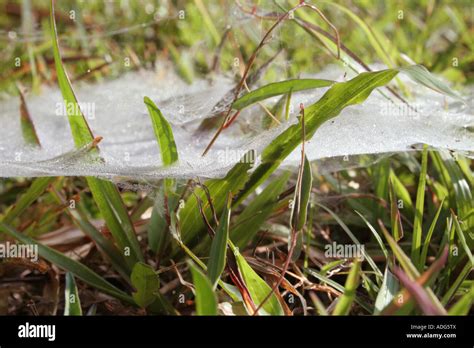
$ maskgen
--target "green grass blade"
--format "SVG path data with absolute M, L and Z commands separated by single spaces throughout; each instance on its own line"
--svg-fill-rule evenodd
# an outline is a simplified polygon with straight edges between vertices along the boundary
M 474 303 L 474 283 L 473 283 L 467 293 L 462 296 L 449 310 L 448 313 L 450 315 L 468 315 Z
M 364 32 L 366 37 L 371 45 L 374 49 L 378 56 L 386 66 L 393 69 L 394 64 L 391 58 L 386 51 L 375 34 L 371 27 L 363 20 L 353 11 L 343 5 L 336 2 L 328 1 L 324 1 L 324 3 L 335 7 L 349 16 Z M 391 46 L 388 40 L 387 39 L 387 44 Z M 392 46 L 388 48 L 393 48 Z
M 212 242 L 208 265 L 207 264 L 209 278 L 214 289 L 216 287 L 221 275 L 224 270 L 226 262 L 227 245 L 229 237 L 229 227 L 231 212 L 230 208 L 231 202 L 231 196 L 229 193 L 227 203 L 222 213 L 219 224 Z
M 288 180 L 291 173 L 287 172 L 271 182 L 269 184 L 263 191 L 250 202 L 238 216 L 230 232 L 231 239 L 237 247 L 242 248 L 246 246 L 255 236 L 262 225 L 275 208 L 279 196 Z
M 330 286 L 342 293 L 344 292 L 344 286 L 314 270 L 309 268 L 308 268 L 304 270 L 317 279 Z M 354 300 L 357 303 L 367 311 L 371 313 L 372 311 L 371 307 L 365 302 L 360 300 L 359 298 L 355 297 Z
M 93 141 L 94 137 L 83 114 L 80 110 L 78 102 L 67 74 L 62 63 L 61 53 L 60 52 L 55 17 L 54 0 L 51 0 L 50 5 L 50 27 L 53 44 L 53 52 L 58 82 L 65 103 L 74 107 L 67 107 L 69 123 L 70 125 L 76 147 L 79 148 Z
M 133 267 L 136 262 L 144 260 L 140 248 L 133 225 L 119 193 L 117 189 L 113 183 L 92 177 L 87 177 L 87 182 L 94 199 L 112 234 L 121 251 L 124 255 L 129 265 Z
M 82 316 L 82 312 L 80 300 L 77 287 L 74 278 L 73 273 L 67 272 L 65 276 L 66 280 L 65 285 L 65 301 L 64 316 Z
M 410 259 L 404 252 L 398 244 L 393 238 L 387 230 L 381 225 L 383 233 L 394 255 L 404 270 L 413 281 L 415 279 L 419 276 L 419 272 Z
M 117 188 L 110 182 L 91 177 L 87 177 L 87 181 L 93 196 L 115 240 L 128 258 L 130 265 L 143 260 L 143 258 L 134 229 Z M 94 138 L 85 118 L 81 111 L 67 74 L 62 63 L 59 47 L 56 25 L 54 14 L 54 0 L 51 0 L 50 13 L 50 18 L 51 34 L 53 41 L 53 51 L 59 86 L 65 103 L 75 106 L 73 108 L 67 107 L 68 118 L 76 148 L 80 148 L 92 142 Z
M 145 308 L 152 304 L 155 300 L 157 291 L 159 291 L 160 283 L 158 276 L 151 266 L 140 262 L 135 265 L 131 274 L 131 281 L 136 290 L 132 295 L 134 300 L 140 307 Z
M 411 248 L 411 258 L 414 264 L 418 270 L 422 270 L 422 265 L 420 263 L 421 246 L 422 236 L 422 228 L 424 205 L 425 192 L 426 186 L 427 166 L 428 146 L 425 144 L 423 147 L 421 168 L 420 173 L 418 185 L 416 198 L 415 213 L 415 217 L 413 227 L 413 232 Z
M 250 266 L 245 259 L 240 253 L 237 248 L 232 248 L 237 262 L 238 267 L 244 281 L 253 301 L 257 307 L 268 295 L 273 290 Z M 258 314 L 271 315 L 283 315 L 284 313 L 283 309 L 275 293 L 272 293 L 268 300 L 263 305 Z
M 176 145 L 171 127 L 159 109 L 151 99 L 147 97 L 144 97 L 144 101 L 146 105 L 150 115 L 152 122 L 154 132 L 159 145 L 160 150 L 162 158 L 163 166 L 169 166 L 178 161 L 178 154 Z
M 334 310 L 333 315 L 348 315 L 350 312 L 352 304 L 356 296 L 356 291 L 359 284 L 361 265 L 359 261 L 355 260 L 350 271 L 345 284 L 344 291 L 343 295 L 339 297 L 336 306 Z
M 351 80 L 346 82 L 336 83 L 328 90 L 318 102 L 305 109 L 305 118 L 306 140 L 310 140 L 318 128 L 324 123 L 332 118 L 336 117 L 344 108 L 350 105 L 362 103 L 370 94 L 375 88 L 383 86 L 390 82 L 399 72 L 396 70 L 382 70 L 384 71 L 362 73 Z M 241 193 L 240 191 L 238 202 L 240 202 L 266 179 L 281 163 L 301 142 L 301 124 L 297 124 L 288 128 L 272 141 L 264 150 L 262 154 L 262 162 L 255 170 L 250 177 Z
M 205 315 L 206 316 L 217 315 L 217 297 L 214 291 L 211 283 L 204 273 L 195 265 L 190 261 L 188 263 L 192 273 L 193 281 L 195 288 L 196 315 Z
M 68 209 L 69 212 L 73 220 L 78 227 L 88 236 L 95 242 L 97 246 L 109 259 L 115 270 L 117 270 L 124 278 L 128 280 L 131 272 L 131 269 L 126 262 L 122 253 L 120 253 L 116 246 L 108 239 L 93 225 L 83 216 L 75 209 Z
M 41 196 L 51 183 L 52 183 L 57 179 L 52 177 L 43 177 L 41 178 L 36 178 L 28 189 L 17 201 L 13 207 L 7 212 L 2 221 L 6 224 L 11 225 L 14 219 L 20 215 L 35 201 Z
M 402 226 L 400 212 L 398 208 L 397 201 L 397 197 L 391 180 L 389 177 L 389 196 L 390 208 L 391 222 L 392 232 L 394 237 L 397 242 L 403 237 L 403 228 Z
M 443 207 L 444 200 L 440 202 L 440 205 L 433 219 L 425 239 L 422 249 L 419 263 L 422 268 L 423 268 L 426 262 L 427 255 L 430 244 L 431 239 L 438 220 L 438 219 Z
M 361 218 L 369 228 L 370 232 L 371 231 L 380 247 L 386 259 L 388 259 L 388 251 L 383 242 L 382 239 L 375 229 L 370 223 L 360 212 L 356 211 L 355 211 Z
M 399 68 L 399 71 L 407 75 L 416 82 L 442 94 L 447 95 L 460 101 L 465 102 L 461 97 L 448 86 L 434 75 L 429 72 L 424 66 L 420 65 L 411 65 L 403 68 Z
M 24 244 L 37 245 L 39 255 L 50 262 L 65 270 L 70 272 L 88 284 L 110 295 L 129 303 L 134 303 L 133 299 L 125 293 L 117 288 L 86 266 L 78 262 L 67 257 L 61 253 L 53 249 L 41 244 L 30 238 L 18 232 L 0 221 L 0 231 L 3 232 Z
M 375 304 L 374 315 L 380 314 L 386 306 L 390 304 L 397 293 L 399 289 L 399 283 L 396 277 L 389 271 L 388 267 L 386 267 L 382 284 L 376 299 Z
M 468 255 L 469 261 L 474 268 L 474 258 L 472 253 L 468 245 L 463 231 L 459 222 L 458 217 L 453 214 L 455 213 L 452 213 L 454 222 L 455 230 L 457 234 L 459 241 L 463 247 L 467 255 Z
M 403 207 L 405 215 L 407 210 L 410 216 L 414 215 L 412 214 L 414 209 L 412 200 L 409 192 L 407 189 L 396 174 L 395 174 L 393 170 L 391 170 L 390 175 L 390 179 L 391 179 L 396 197 L 403 202 Z
M 306 223 L 309 203 L 312 186 L 312 175 L 311 166 L 306 156 L 305 156 L 302 170 L 303 170 L 301 177 L 301 182 L 297 181 L 296 186 L 301 188 L 300 192 L 295 189 L 294 202 L 290 220 L 292 228 L 296 231 L 300 231 Z
M 248 171 L 252 166 L 248 161 L 242 160 L 233 167 L 223 179 L 212 179 L 205 182 L 204 184 L 208 189 L 216 212 L 219 216 L 223 210 L 226 203 L 226 193 L 230 192 L 234 195 L 242 188 L 248 177 Z M 181 235 L 184 243 L 189 246 L 196 243 L 200 232 L 204 231 L 205 228 L 204 223 L 199 211 L 198 203 L 194 195 L 190 195 L 185 203 L 184 208 L 180 210 L 179 215 L 181 227 Z M 203 189 L 197 186 L 195 193 L 203 202 L 207 202 L 207 198 Z M 204 211 L 208 219 L 212 218 L 210 209 L 207 205 Z M 254 152 L 250 152 L 245 156 L 252 156 Z M 204 243 L 208 246 L 209 239 L 206 239 Z
M 20 86 L 18 86 L 18 90 L 20 97 L 20 122 L 22 131 L 22 135 L 24 140 L 26 144 L 37 147 L 41 147 L 41 145 L 38 137 L 33 123 L 31 119 L 30 114 L 26 102 L 23 92 Z
M 448 304 L 459 288 L 462 283 L 469 275 L 472 271 L 472 264 L 468 262 L 467 262 L 461 271 L 456 279 L 449 288 L 444 295 L 441 301 L 443 305 L 444 305 Z
M 361 244 L 354 234 L 351 231 L 345 223 L 339 217 L 339 216 L 330 209 L 323 205 L 318 203 L 316 203 L 316 205 L 322 208 L 330 214 L 342 228 L 352 241 L 355 245 L 361 246 Z M 378 277 L 383 278 L 383 275 L 381 271 L 376 264 L 372 258 L 365 250 L 365 248 L 361 248 L 362 252 L 362 254 L 367 261 Z
M 252 91 L 246 94 L 235 101 L 232 106 L 233 109 L 240 110 L 248 106 L 263 100 L 276 96 L 299 91 L 331 86 L 334 82 L 334 81 L 319 79 L 292 79 L 290 80 L 282 81 L 268 84 Z
M 148 229 L 148 241 L 150 249 L 156 253 L 162 251 L 165 247 L 166 242 L 168 241 L 167 234 L 169 230 L 165 216 L 168 212 L 164 211 L 166 205 L 169 211 L 174 210 L 177 206 L 179 197 L 175 194 L 176 188 L 176 181 L 172 179 L 164 179 L 164 189 L 158 193 L 159 196 L 154 205 L 150 222 Z M 146 97 L 143 99 L 150 115 L 154 131 L 160 150 L 163 166 L 167 167 L 178 161 L 178 153 L 172 129 L 160 110 L 150 98 Z

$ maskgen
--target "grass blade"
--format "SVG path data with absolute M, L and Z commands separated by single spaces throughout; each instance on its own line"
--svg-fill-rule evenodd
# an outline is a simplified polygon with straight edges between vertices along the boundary
M 29 206 L 41 196 L 51 183 L 52 183 L 57 179 L 52 177 L 43 177 L 41 178 L 36 178 L 26 192 L 20 197 L 12 208 L 7 212 L 2 221 L 6 224 L 11 225 L 14 219 L 21 215 Z
M 162 158 L 163 166 L 169 166 L 178 161 L 178 154 L 176 145 L 171 127 L 159 109 L 151 99 L 147 97 L 144 97 L 144 102 L 146 105 L 150 115 L 152 122 L 155 135 L 158 142 Z
M 397 276 L 401 283 L 405 287 L 415 300 L 419 307 L 422 311 L 424 315 L 445 315 L 447 314 L 443 307 L 440 307 L 430 299 L 429 295 L 423 287 L 415 281 L 411 280 L 400 268 L 396 267 L 395 266 L 394 271 L 395 275 Z
M 419 263 L 422 268 L 423 268 L 426 262 L 426 261 L 428 250 L 433 233 L 440 214 L 442 210 L 443 206 L 444 200 L 440 202 L 440 205 L 433 219 L 425 239 L 422 249 Z
M 315 205 L 319 206 L 328 212 L 336 221 L 342 228 L 352 241 L 355 245 L 361 246 L 361 244 L 354 234 L 351 231 L 345 223 L 340 219 L 338 215 L 333 212 L 332 210 L 321 204 L 317 203 Z M 376 264 L 372 258 L 365 250 L 366 249 L 361 247 L 362 254 L 369 264 L 374 271 L 377 276 L 381 278 L 383 277 L 383 275 L 381 271 Z
M 50 25 L 53 44 L 53 52 L 58 82 L 62 94 L 64 103 L 65 103 L 74 107 L 67 107 L 69 123 L 71 127 L 73 138 L 77 148 L 79 148 L 93 141 L 94 138 L 85 118 L 81 111 L 67 74 L 62 63 L 61 53 L 60 52 L 55 17 L 54 0 L 51 0 L 50 5 Z
M 231 212 L 230 208 L 231 202 L 231 194 L 228 194 L 228 198 L 226 206 L 223 212 L 215 235 L 212 242 L 208 265 L 208 274 L 213 288 L 215 288 L 225 267 L 226 261 L 227 245 L 229 237 L 229 227 Z
M 401 217 L 400 212 L 398 208 L 397 202 L 397 198 L 395 192 L 391 179 L 389 177 L 389 192 L 390 210 L 391 220 L 392 232 L 394 237 L 397 242 L 403 237 L 403 227 L 401 221 Z
M 18 232 L 0 221 L 0 231 L 3 232 L 24 244 L 37 245 L 39 255 L 50 262 L 65 270 L 70 272 L 88 284 L 110 295 L 129 303 L 133 304 L 134 302 L 131 297 L 108 282 L 99 275 L 83 264 L 69 258 L 57 251 L 39 243 L 32 239 Z
M 347 278 L 344 289 L 343 295 L 339 297 L 336 306 L 334 310 L 333 315 L 348 315 L 350 311 L 353 302 L 356 296 L 356 290 L 359 284 L 359 274 L 361 269 L 361 265 L 359 260 L 355 260 Z
M 291 222 L 291 227 L 296 231 L 300 231 L 306 223 L 308 207 L 309 203 L 312 185 L 312 175 L 311 166 L 306 156 L 305 156 L 301 175 L 298 179 L 296 186 L 302 188 L 295 191 L 294 202 L 290 220 Z
M 30 115 L 22 89 L 20 85 L 16 85 L 18 90 L 20 98 L 20 120 L 23 138 L 26 144 L 33 146 L 41 147 L 41 145 L 38 137 L 33 123 L 31 119 Z
M 336 83 L 328 90 L 318 102 L 305 109 L 306 140 L 310 140 L 318 128 L 324 123 L 330 119 L 335 117 L 346 107 L 350 105 L 361 103 L 366 99 L 375 88 L 386 85 L 389 82 L 398 74 L 398 70 L 382 70 L 384 71 L 362 73 L 351 80 L 346 82 Z M 240 202 L 257 187 L 262 183 L 301 142 L 301 122 L 288 128 L 272 141 L 264 150 L 262 154 L 262 162 L 253 172 L 242 191 L 239 193 L 238 202 Z
M 411 248 L 411 258 L 418 270 L 422 270 L 422 265 L 420 263 L 421 248 L 422 232 L 422 228 L 424 205 L 425 192 L 426 186 L 427 166 L 428 146 L 425 144 L 423 147 L 421 168 L 417 191 L 415 209 L 415 215 L 413 227 L 413 232 Z
M 145 308 L 152 304 L 155 300 L 156 294 L 159 290 L 160 284 L 158 276 L 155 272 L 149 265 L 142 263 L 137 263 L 133 269 L 131 276 L 132 285 L 135 287 L 136 291 L 132 295 L 135 301 L 140 307 Z
M 65 301 L 64 316 L 82 316 L 82 312 L 79 295 L 78 294 L 78 290 L 74 278 L 73 273 L 67 272 L 65 276 L 66 280 L 65 289 Z
M 291 173 L 287 172 L 271 182 L 263 191 L 250 202 L 238 216 L 230 232 L 231 238 L 236 246 L 240 248 L 244 247 L 253 239 L 260 228 L 265 221 L 275 208 L 278 201 L 278 197 L 285 186 Z
M 240 253 L 237 248 L 233 248 L 234 255 L 235 255 L 238 267 L 244 281 L 254 303 L 257 308 L 272 290 L 270 286 L 252 269 L 245 259 Z M 284 312 L 276 294 L 273 292 L 263 305 L 258 314 L 271 315 L 283 315 Z
M 226 203 L 226 193 L 230 192 L 234 195 L 241 189 L 248 177 L 248 171 L 251 167 L 251 162 L 243 159 L 231 169 L 224 178 L 208 180 L 203 184 L 208 188 L 216 214 L 220 215 L 223 210 Z M 181 233 L 183 241 L 186 245 L 191 246 L 196 243 L 200 232 L 204 231 L 205 227 L 202 216 L 200 215 L 198 201 L 194 195 L 190 195 L 185 203 L 184 208 L 180 210 L 179 216 L 181 225 Z M 195 193 L 201 201 L 207 201 L 206 192 L 200 187 L 196 187 Z M 204 210 L 208 220 L 211 218 L 211 209 L 207 205 Z M 253 158 L 254 151 L 248 153 L 243 158 Z M 206 239 L 204 243 L 208 246 L 209 239 Z
M 153 208 L 150 223 L 148 229 L 149 248 L 156 253 L 164 250 L 169 229 L 166 219 L 166 215 L 169 215 L 169 211 L 173 211 L 177 208 L 178 201 L 176 193 L 176 181 L 172 179 L 164 179 L 164 190 L 159 192 L 159 196 Z M 178 153 L 172 129 L 160 110 L 150 98 L 146 97 L 144 99 L 151 118 L 154 131 L 159 147 L 163 166 L 167 167 L 178 161 Z M 167 207 L 168 211 L 165 211 Z
M 195 290 L 196 314 L 201 316 L 205 315 L 209 316 L 213 315 L 217 315 L 217 297 L 214 291 L 211 283 L 204 273 L 193 263 L 190 260 L 188 263 L 192 274 Z
M 452 213 L 454 222 L 455 230 L 458 236 L 459 241 L 463 247 L 467 255 L 472 266 L 474 266 L 474 258 L 472 253 L 468 245 L 463 231 L 460 224 L 457 215 L 456 217 L 452 211 Z
M 239 98 L 233 103 L 232 108 L 236 110 L 241 110 L 246 107 L 263 100 L 276 96 L 294 92 L 324 87 L 328 87 L 335 83 L 334 81 L 319 79 L 293 79 L 289 80 L 283 81 L 268 84 L 252 91 Z
M 474 301 L 474 284 L 472 284 L 471 287 L 466 294 L 465 294 L 449 309 L 448 314 L 451 315 L 461 315 L 465 316 L 468 315 L 473 305 Z
M 143 261 L 143 258 L 134 229 L 120 195 L 117 189 L 111 182 L 105 181 L 92 177 L 87 177 L 87 181 L 95 201 L 109 228 L 117 243 L 127 257 L 127 261 L 132 265 L 139 261 Z M 51 0 L 50 7 L 50 18 L 51 34 L 53 41 L 53 50 L 58 82 L 65 103 L 74 107 L 67 107 L 68 118 L 74 141 L 77 148 L 83 147 L 94 141 L 94 137 L 80 108 L 68 76 L 62 63 L 57 34 L 54 9 L 54 0 Z
M 424 66 L 420 65 L 411 65 L 403 68 L 399 68 L 399 71 L 407 75 L 416 82 L 442 94 L 447 95 L 460 101 L 465 102 L 463 98 L 462 98 L 448 86 L 428 71 Z
M 387 266 L 384 273 L 383 281 L 378 294 L 375 303 L 374 315 L 380 314 L 386 306 L 390 304 L 395 296 L 399 289 L 399 283 L 397 279 L 390 271 Z

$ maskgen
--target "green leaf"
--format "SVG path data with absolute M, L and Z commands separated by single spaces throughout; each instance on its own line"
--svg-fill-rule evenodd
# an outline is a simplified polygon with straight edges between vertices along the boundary
M 159 291 L 160 283 L 158 276 L 151 266 L 141 262 L 138 262 L 133 269 L 131 276 L 131 281 L 136 290 L 132 295 L 134 300 L 140 307 L 145 308 L 152 304 L 156 300 L 156 295 Z
M 234 255 L 235 255 L 238 267 L 247 288 L 253 301 L 257 307 L 268 295 L 272 289 L 250 266 L 245 259 L 240 253 L 237 248 L 233 248 Z M 284 313 L 283 309 L 275 293 L 273 293 L 266 302 L 265 302 L 259 312 L 259 314 L 270 315 L 283 315 Z
M 377 37 L 376 34 L 372 28 L 352 10 L 342 5 L 335 2 L 328 1 L 324 1 L 324 3 L 337 8 L 349 16 L 364 32 L 364 36 L 368 41 L 374 49 L 378 56 L 382 61 L 386 65 L 391 68 L 395 67 L 391 58 Z M 394 48 L 388 40 L 385 45 L 387 45 L 393 50 Z
M 392 237 L 385 228 L 381 225 L 383 233 L 389 244 L 391 248 L 393 253 L 407 275 L 411 281 L 416 281 L 420 277 L 420 273 L 411 261 L 409 257 L 405 254 L 398 244 Z M 426 291 L 429 297 L 432 302 L 440 311 L 445 310 L 431 289 L 427 287 Z
M 130 257 L 126 257 L 130 265 L 132 265 L 139 261 L 143 261 L 143 258 L 134 229 L 122 200 L 119 192 L 115 186 L 110 182 L 98 179 L 94 177 L 87 177 L 87 181 L 95 201 L 119 247 L 127 254 L 129 249 Z M 63 66 L 59 49 L 54 10 L 54 0 L 51 0 L 50 13 L 50 18 L 51 34 L 53 41 L 53 51 L 59 86 L 65 103 L 74 107 L 67 107 L 68 118 L 74 141 L 77 148 L 81 148 L 93 142 L 94 138 L 85 118 L 81 111 L 67 74 Z M 98 152 L 98 148 L 94 149 Z
M 471 250 L 474 249 L 474 214 L 472 213 L 474 210 L 474 199 L 472 193 L 474 189 L 470 183 L 473 181 L 472 172 L 466 172 L 465 174 L 459 164 L 460 160 L 456 161 L 452 154 L 446 150 L 431 151 L 430 154 L 434 165 L 448 189 L 450 194 L 451 206 L 457 206 L 457 213 L 460 219 L 463 223 L 461 227 L 463 231 L 467 244 Z
M 151 99 L 147 97 L 144 97 L 144 101 L 148 109 L 152 122 L 154 132 L 159 145 L 160 150 L 162 158 L 163 166 L 169 166 L 178 161 L 178 154 L 176 145 L 171 127 L 159 109 Z
M 335 83 L 334 81 L 318 79 L 293 79 L 289 80 L 283 81 L 268 84 L 246 94 L 235 101 L 232 106 L 233 109 L 240 110 L 248 106 L 263 100 L 276 96 L 288 93 L 330 86 Z
M 363 102 L 375 88 L 383 86 L 389 82 L 398 74 L 397 70 L 388 69 L 376 72 L 370 72 L 362 73 L 347 82 L 336 83 L 325 93 L 321 99 L 309 107 L 305 109 L 305 118 L 306 140 L 310 140 L 318 128 L 324 123 L 332 118 L 336 117 L 345 107 Z M 253 172 L 242 191 L 239 194 L 237 202 L 241 202 L 246 196 L 255 190 L 282 162 L 302 141 L 301 132 L 301 123 L 291 126 L 274 139 L 264 150 L 261 157 L 261 163 Z
M 370 232 L 371 231 L 380 247 L 386 259 L 388 259 L 388 251 L 383 242 L 379 234 L 375 229 L 361 213 L 357 211 L 355 211 L 361 218 L 366 224 L 369 228 Z
M 398 208 L 397 201 L 397 197 L 391 180 L 389 177 L 389 192 L 390 210 L 391 220 L 392 232 L 394 237 L 397 242 L 403 237 L 403 229 L 401 221 L 401 217 L 400 212 Z
M 474 266 L 474 258 L 472 253 L 468 245 L 463 231 L 459 222 L 458 217 L 453 214 L 455 213 L 452 213 L 454 222 L 455 230 L 457 234 L 459 241 L 463 247 L 467 255 L 472 266 Z
M 13 220 L 23 213 L 30 205 L 40 197 L 52 182 L 56 180 L 56 178 L 50 177 L 43 177 L 39 178 L 36 178 L 28 189 L 17 201 L 13 207 L 6 214 L 3 218 L 3 222 L 6 224 L 12 224 Z
M 113 183 L 93 177 L 87 177 L 86 179 L 95 201 L 111 233 L 129 265 L 133 267 L 136 262 L 143 261 L 143 256 L 140 249 L 135 230 L 126 209 L 119 192 Z
M 25 98 L 20 86 L 18 84 L 18 89 L 20 97 L 20 120 L 23 138 L 26 144 L 33 146 L 41 147 L 41 145 L 38 137 L 27 106 Z
M 72 218 L 74 222 L 84 233 L 94 241 L 99 249 L 107 256 L 114 267 L 124 278 L 128 280 L 131 272 L 131 268 L 129 268 L 126 262 L 122 253 L 120 253 L 116 246 L 108 239 L 76 209 L 67 209 Z
M 412 79 L 417 82 L 429 88 L 442 94 L 447 95 L 463 102 L 465 102 L 461 97 L 448 86 L 427 70 L 424 66 L 420 65 L 412 65 L 406 67 L 398 68 L 399 71 L 404 73 L 408 75 Z
M 253 239 L 260 228 L 275 208 L 278 201 L 278 197 L 285 186 L 291 173 L 287 171 L 286 173 L 277 178 L 269 183 L 267 187 L 257 196 L 251 200 L 251 201 L 238 216 L 230 232 L 231 239 L 237 247 L 242 248 L 246 246 Z
M 88 284 L 110 295 L 129 303 L 134 303 L 133 299 L 125 293 L 114 286 L 83 264 L 69 258 L 57 251 L 39 243 L 32 239 L 18 232 L 4 223 L 0 222 L 0 231 L 5 233 L 24 244 L 37 245 L 39 255 L 50 262 L 65 270 L 70 272 Z
M 79 295 L 78 294 L 78 290 L 74 278 L 73 273 L 67 272 L 65 276 L 66 280 L 65 285 L 65 301 L 64 316 L 82 316 L 82 312 Z
M 423 265 L 420 265 L 421 248 L 422 232 L 422 228 L 424 205 L 425 191 L 426 187 L 427 165 L 428 148 L 426 144 L 423 147 L 421 168 L 417 191 L 416 199 L 415 212 L 415 217 L 413 227 L 413 232 L 411 248 L 411 258 L 418 270 L 421 270 Z
M 402 200 L 404 212 L 408 211 L 410 215 L 411 214 L 413 213 L 413 203 L 409 192 L 403 184 L 397 175 L 391 170 L 390 174 L 390 178 L 392 182 L 394 191 L 397 197 Z
M 397 293 L 399 289 L 399 283 L 396 277 L 389 271 L 388 267 L 386 267 L 382 284 L 379 291 L 375 303 L 374 315 L 380 314 L 385 307 L 390 304 Z
M 241 160 L 230 170 L 224 178 L 220 179 L 210 179 L 203 184 L 208 188 L 211 199 L 216 212 L 219 216 L 223 210 L 227 199 L 226 195 L 229 191 L 234 195 L 241 189 L 248 177 L 247 171 L 251 168 L 251 163 L 245 160 Z M 189 246 L 196 243 L 200 232 L 204 231 L 205 228 L 202 216 L 200 214 L 197 200 L 194 195 L 190 195 L 185 203 L 184 208 L 179 211 L 179 216 L 181 227 L 181 235 L 184 243 Z M 203 202 L 207 202 L 207 198 L 204 190 L 200 187 L 196 187 L 194 192 Z M 207 204 L 203 209 L 209 221 L 211 217 L 211 210 Z M 203 249 L 208 248 L 209 243 L 209 239 L 205 238 Z M 243 158 L 248 158 L 255 153 L 251 150 Z
M 54 0 L 51 0 L 50 7 L 50 27 L 53 44 L 53 51 L 57 77 L 59 85 L 64 101 L 67 106 L 71 105 L 72 107 L 67 107 L 69 123 L 71 127 L 73 138 L 77 148 L 79 148 L 93 141 L 94 138 L 85 118 L 79 107 L 75 94 L 73 90 L 68 76 L 64 68 L 59 47 L 55 17 Z
M 356 291 L 359 284 L 359 274 L 361 269 L 361 265 L 359 260 L 355 260 L 352 266 L 346 281 L 343 295 L 339 297 L 333 313 L 333 315 L 348 315 L 350 312 L 352 304 L 356 296 Z
M 358 239 L 356 237 L 351 231 L 348 227 L 341 219 L 341 218 L 330 209 L 323 205 L 318 203 L 315 205 L 319 206 L 328 212 L 336 221 L 342 228 L 352 241 L 355 245 L 362 246 Z M 363 256 L 367 261 L 378 277 L 382 278 L 383 276 L 381 271 L 376 264 L 369 254 L 366 252 L 365 248 L 361 247 L 361 251 Z
M 204 273 L 190 261 L 188 263 L 192 273 L 193 281 L 195 288 L 196 315 L 217 315 L 217 297 L 214 291 L 211 283 Z
M 300 231 L 306 223 L 308 207 L 311 193 L 312 185 L 312 175 L 311 166 L 306 156 L 305 155 L 301 176 L 299 176 L 296 184 L 296 188 L 301 187 L 301 190 L 295 189 L 294 201 L 290 219 L 292 228 L 296 230 L 296 231 Z
M 474 303 L 474 283 L 473 283 L 467 293 L 465 294 L 449 309 L 448 314 L 451 315 L 464 315 L 462 316 L 468 315 Z
M 307 267 L 306 271 L 313 276 L 324 283 L 325 283 L 342 293 L 344 292 L 344 286 L 323 275 L 312 269 L 308 268 Z M 354 301 L 357 303 L 367 311 L 372 312 L 371 308 L 367 303 L 356 297 L 355 296 Z
M 442 201 L 441 201 L 438 209 L 433 219 L 425 239 L 422 249 L 419 263 L 422 268 L 425 265 L 428 252 L 428 247 L 429 249 L 431 239 L 438 219 L 443 207 L 444 200 Z
M 227 245 L 229 237 L 229 227 L 231 212 L 230 208 L 231 202 L 231 196 L 229 193 L 227 203 L 224 209 L 215 235 L 212 242 L 208 265 L 208 272 L 209 278 L 214 289 L 215 288 L 225 267 L 226 261 Z

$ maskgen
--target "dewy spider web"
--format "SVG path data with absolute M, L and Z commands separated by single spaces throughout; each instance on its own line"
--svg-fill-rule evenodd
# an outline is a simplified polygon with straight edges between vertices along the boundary
M 196 131 L 202 120 L 225 110 L 225 103 L 215 110 L 215 106 L 236 84 L 228 74 L 217 75 L 207 80 L 195 80 L 191 86 L 180 80 L 170 62 L 158 62 L 155 71 L 128 72 L 117 79 L 94 85 L 74 83 L 76 94 L 95 136 L 103 136 L 100 146 L 103 163 L 91 162 L 84 153 L 75 151 L 68 122 L 63 109 L 61 94 L 57 88 L 44 88 L 41 96 L 27 96 L 27 104 L 41 144 L 41 150 L 24 145 L 21 133 L 18 98 L 11 98 L 0 103 L 0 177 L 71 176 L 97 176 L 118 180 L 157 179 L 167 177 L 185 178 L 200 177 L 222 177 L 250 148 L 259 152 L 296 119 L 300 103 L 309 106 L 318 100 L 327 89 L 296 93 L 292 97 L 292 111 L 289 121 L 269 130 L 262 128 L 262 117 L 268 117 L 259 105 L 245 109 L 235 124 L 225 130 L 207 155 L 201 156 L 212 135 L 212 130 L 200 133 Z M 375 91 L 363 104 L 346 108 L 340 116 L 320 128 L 305 148 L 309 159 L 317 162 L 320 171 L 332 171 L 366 164 L 384 154 L 412 150 L 413 145 L 426 143 L 435 148 L 455 150 L 472 157 L 474 149 L 472 97 L 468 106 L 420 86 L 416 86 L 414 96 L 410 103 L 416 112 L 401 103 L 394 103 Z M 179 164 L 168 168 L 162 168 L 158 147 L 143 99 L 145 95 L 150 97 L 159 107 L 172 126 L 179 152 Z M 221 27 L 231 24 L 233 30 L 242 30 L 257 44 L 265 33 L 260 20 L 251 17 L 234 8 L 227 19 L 215 24 Z M 315 77 L 340 81 L 355 75 L 349 68 L 329 66 L 320 73 L 300 77 Z M 276 52 L 282 44 L 279 38 L 280 30 L 286 30 L 283 24 L 275 30 L 265 49 Z M 278 76 L 284 76 L 289 64 L 281 53 L 272 65 Z M 298 147 L 284 162 L 283 166 L 299 165 L 299 151 Z M 302 40 L 302 49 L 313 49 L 308 44 L 309 40 Z M 263 102 L 268 106 L 274 104 L 278 97 Z M 473 89 L 469 88 L 463 94 L 472 94 Z M 405 81 L 409 87 L 414 85 L 409 81 Z M 384 69 L 382 65 L 373 69 Z
M 254 149 L 259 153 L 277 134 L 295 122 L 299 103 L 310 105 L 319 99 L 326 89 L 295 93 L 292 99 L 292 113 L 289 121 L 269 130 L 261 129 L 261 119 L 265 114 L 258 105 L 246 109 L 237 123 L 225 130 L 208 155 L 202 158 L 201 154 L 212 132 L 195 132 L 202 119 L 215 113 L 214 106 L 234 85 L 233 81 L 223 76 L 216 77 L 213 81 L 199 80 L 188 86 L 170 71 L 166 63 L 155 72 L 145 71 L 126 74 L 120 78 L 97 85 L 81 85 L 76 88 L 78 99 L 89 117 L 88 121 L 94 134 L 104 138 L 100 145 L 103 163 L 92 163 L 80 152 L 75 154 L 67 118 L 61 112 L 61 94 L 55 87 L 40 95 L 27 98 L 28 108 L 43 148 L 37 149 L 25 146 L 21 134 L 18 98 L 13 98 L 1 103 L 0 177 L 37 176 L 98 176 L 117 179 L 155 179 L 167 177 L 186 178 L 197 177 L 218 177 L 224 175 L 247 150 Z M 347 108 L 337 118 L 321 127 L 307 144 L 306 153 L 310 160 L 319 162 L 320 170 L 336 170 L 358 165 L 353 156 L 390 153 L 410 150 L 418 144 L 425 143 L 435 148 L 458 151 L 472 157 L 474 146 L 472 106 L 453 101 L 445 105 L 446 97 L 418 85 L 414 98 L 409 102 L 417 111 L 410 110 L 403 104 L 394 104 L 379 93 L 373 93 L 363 104 Z M 150 96 L 157 104 L 172 125 L 180 157 L 179 165 L 168 168 L 162 168 L 158 147 L 143 100 L 144 95 Z M 341 80 L 350 76 L 350 72 L 335 66 L 330 66 L 313 77 Z M 282 164 L 289 166 L 298 164 L 298 148 Z M 264 102 L 269 105 L 276 101 L 277 97 Z

